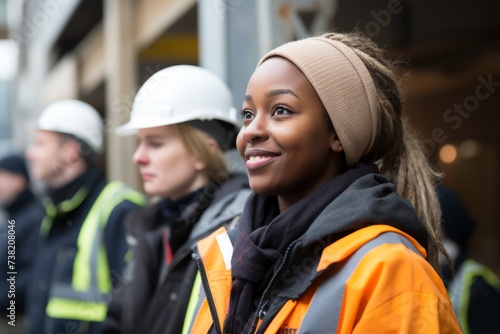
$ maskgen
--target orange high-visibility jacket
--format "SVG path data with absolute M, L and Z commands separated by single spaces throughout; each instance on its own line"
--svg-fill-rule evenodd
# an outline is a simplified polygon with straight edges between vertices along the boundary
M 326 246 L 320 247 L 285 270 L 267 291 L 267 297 L 260 304 L 252 333 L 433 333 L 462 333 L 444 286 L 439 276 L 425 259 L 426 251 L 416 240 L 396 228 L 386 225 L 372 225 L 358 230 Z M 220 334 L 228 306 L 231 284 L 231 261 L 232 245 L 226 229 L 222 228 L 198 243 L 195 257 L 198 261 L 206 297 L 198 306 L 190 332 L 198 334 L 208 332 L 213 325 Z M 311 280 L 310 272 L 314 273 L 315 280 Z

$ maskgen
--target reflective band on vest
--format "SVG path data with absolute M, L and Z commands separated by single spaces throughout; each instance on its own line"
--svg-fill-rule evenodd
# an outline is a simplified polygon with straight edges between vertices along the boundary
M 469 259 L 464 261 L 452 282 L 449 288 L 449 293 L 455 313 L 463 330 L 464 334 L 469 334 L 470 330 L 468 322 L 468 307 L 470 299 L 470 289 L 476 278 L 481 277 L 490 285 L 494 287 L 500 292 L 500 280 L 490 269 L 474 260 Z
M 71 285 L 67 284 L 54 284 L 51 288 L 49 301 L 47 305 L 46 312 L 49 317 L 56 318 L 74 319 L 86 321 L 103 321 L 106 315 L 108 298 L 108 294 L 112 288 L 111 274 L 109 268 L 105 247 L 103 243 L 105 228 L 112 210 L 123 201 L 127 200 L 138 205 L 143 205 L 145 201 L 143 196 L 120 182 L 115 181 L 109 183 L 101 192 L 89 212 L 83 223 L 78 236 L 77 245 L 78 250 L 73 265 L 73 273 Z
M 89 189 L 86 187 L 81 187 L 77 192 L 72 198 L 61 202 L 57 206 L 53 204 L 50 198 L 44 198 L 44 205 L 46 214 L 41 224 L 40 231 L 43 236 L 47 236 L 52 226 L 53 220 L 58 213 L 66 213 L 71 211 L 77 208 L 82 203 L 89 193 Z
M 226 269 L 229 270 L 231 269 L 231 261 L 233 250 L 233 246 L 230 239 L 228 234 L 227 233 L 223 233 L 216 236 L 217 241 L 223 257 Z
M 324 281 L 317 290 L 303 319 L 300 328 L 300 333 L 318 333 L 322 332 L 329 333 L 336 333 L 344 296 L 344 292 L 345 284 L 358 266 L 364 256 L 376 247 L 386 244 L 402 244 L 412 251 L 421 256 L 421 255 L 414 245 L 406 237 L 394 232 L 386 232 L 371 240 L 365 244 L 350 256 L 340 271 L 333 276 Z M 328 319 L 327 323 L 324 319 Z
M 194 281 L 187 309 L 186 310 L 186 315 L 184 320 L 182 334 L 188 334 L 191 327 L 194 316 L 197 312 L 199 302 L 200 298 L 201 282 L 201 276 L 199 271 L 198 271 Z
M 46 309 L 47 315 L 54 318 L 69 319 L 76 319 L 86 321 L 101 322 L 105 320 L 107 309 L 107 303 L 100 303 L 88 301 L 81 301 L 68 299 L 50 298 Z

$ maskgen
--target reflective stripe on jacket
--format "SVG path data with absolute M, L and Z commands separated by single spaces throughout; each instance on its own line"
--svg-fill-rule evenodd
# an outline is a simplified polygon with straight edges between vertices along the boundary
M 308 272 L 316 271 L 317 277 L 305 291 L 286 291 L 278 284 L 275 288 L 276 293 L 270 300 L 271 304 L 283 298 L 282 306 L 275 313 L 268 309 L 259 310 L 259 319 L 255 333 L 262 333 L 461 333 L 445 289 L 438 275 L 424 258 L 426 251 L 410 236 L 393 227 L 385 225 L 373 225 L 356 231 L 328 245 L 318 253 L 319 261 L 315 269 L 308 264 L 317 263 L 307 258 L 293 265 L 294 271 L 283 272 L 279 280 L 286 286 L 295 286 L 292 281 L 307 280 Z M 207 333 L 213 325 L 217 333 L 221 332 L 228 305 L 231 286 L 231 260 L 232 246 L 223 228 L 197 244 L 197 255 L 204 291 L 207 296 L 200 305 L 191 328 L 191 333 Z M 294 300 L 285 296 L 297 294 L 301 296 Z M 266 328 L 260 326 L 266 322 Z
M 459 321 L 462 327 L 464 334 L 469 334 L 470 332 L 468 317 L 468 312 L 471 289 L 472 285 L 477 278 L 481 277 L 490 285 L 500 291 L 500 279 L 487 267 L 472 259 L 469 259 L 463 262 L 451 283 L 449 287 L 449 292 L 453 307 Z
M 138 205 L 145 205 L 145 199 L 141 194 L 127 187 L 121 182 L 115 181 L 107 184 L 97 198 L 83 223 L 78 236 L 77 245 L 78 250 L 73 265 L 73 271 L 71 284 L 55 283 L 51 288 L 46 311 L 47 316 L 60 319 L 73 319 L 77 320 L 99 322 L 105 319 L 107 309 L 108 295 L 112 288 L 111 274 L 109 268 L 106 252 L 103 242 L 103 234 L 110 215 L 114 208 L 123 201 L 127 200 Z M 51 208 L 49 204 L 47 211 L 49 219 L 45 219 L 41 228 L 42 235 L 48 233 L 51 227 L 50 212 Z M 69 207 L 77 206 L 82 202 L 78 193 L 73 198 L 77 203 L 64 202 L 59 205 L 63 210 L 65 205 Z

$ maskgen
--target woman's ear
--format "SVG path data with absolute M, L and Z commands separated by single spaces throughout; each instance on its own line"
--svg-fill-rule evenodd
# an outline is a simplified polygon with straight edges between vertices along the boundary
M 338 153 L 343 152 L 343 147 L 335 131 L 332 135 L 331 143 L 330 146 L 333 152 L 334 152 Z
M 219 148 L 218 144 L 216 140 L 210 137 L 206 139 L 211 152 L 214 154 L 219 150 Z
M 206 165 L 204 161 L 198 157 L 195 158 L 194 167 L 196 171 L 203 171 L 206 167 Z
M 220 149 L 216 140 L 210 137 L 206 136 L 207 143 L 211 153 L 215 154 Z M 196 170 L 201 171 L 205 169 L 207 167 L 205 161 L 199 157 L 195 157 L 195 161 L 194 166 Z

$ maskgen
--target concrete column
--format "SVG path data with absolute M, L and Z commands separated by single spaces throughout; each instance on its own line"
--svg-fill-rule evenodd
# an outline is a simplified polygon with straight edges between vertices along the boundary
M 136 137 L 118 137 L 113 133 L 116 127 L 128 121 L 130 109 L 135 91 L 137 87 L 136 51 L 134 47 L 134 0 L 104 0 L 104 33 L 106 105 L 105 122 L 106 120 L 105 135 L 106 144 L 105 151 L 108 180 L 121 180 L 139 189 L 140 185 L 136 166 L 132 163 L 131 158 L 136 146 Z
M 209 70 L 215 74 L 224 81 L 228 83 L 228 38 L 227 34 L 228 26 L 227 22 L 228 10 L 227 4 L 223 1 L 213 1 L 198 0 L 198 25 L 199 47 L 199 60 L 200 66 Z

